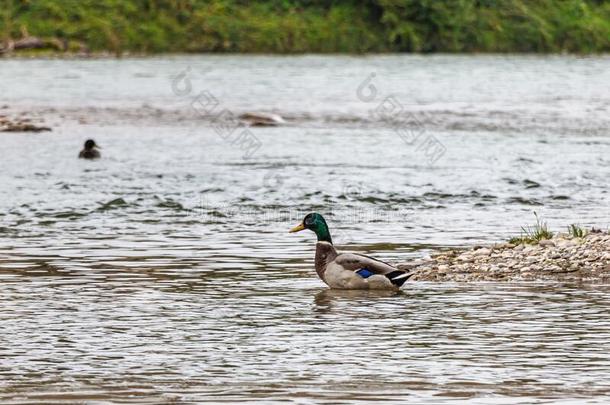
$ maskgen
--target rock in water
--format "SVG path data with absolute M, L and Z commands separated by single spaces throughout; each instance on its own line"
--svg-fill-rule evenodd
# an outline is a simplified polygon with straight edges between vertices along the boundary
M 27 118 L 12 120 L 5 116 L 0 115 L 0 132 L 36 132 L 51 131 L 51 128 L 44 126 L 35 125 L 30 122 L 31 120 Z
M 252 126 L 276 126 L 281 125 L 287 123 L 280 115 L 271 113 L 265 113 L 249 112 L 240 115 L 239 118 L 247 123 Z

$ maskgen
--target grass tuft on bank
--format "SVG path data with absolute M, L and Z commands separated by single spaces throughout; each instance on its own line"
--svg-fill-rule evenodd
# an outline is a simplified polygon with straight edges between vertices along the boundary
M 520 236 L 511 238 L 508 242 L 515 245 L 524 244 L 534 244 L 538 243 L 542 240 L 551 239 L 553 238 L 554 234 L 549 230 L 546 222 L 542 221 L 536 212 L 534 212 L 536 220 L 535 224 L 528 226 L 522 227 L 522 231 Z

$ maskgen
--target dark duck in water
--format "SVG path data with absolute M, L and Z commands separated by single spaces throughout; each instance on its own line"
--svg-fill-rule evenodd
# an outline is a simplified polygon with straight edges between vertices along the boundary
M 99 147 L 95 142 L 94 140 L 90 139 L 85 142 L 83 150 L 81 150 L 79 154 L 79 158 L 88 159 L 96 159 L 101 157 L 101 155 L 99 151 Z

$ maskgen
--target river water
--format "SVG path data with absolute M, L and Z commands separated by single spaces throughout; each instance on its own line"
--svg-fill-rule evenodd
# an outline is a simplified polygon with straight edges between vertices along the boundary
M 211 56 L 207 55 L 113 60 L 0 60 L 0 115 L 35 117 L 53 128 L 52 132 L 0 135 L 0 403 L 130 403 L 247 402 L 344 403 L 349 402 L 492 403 L 609 402 L 610 398 L 610 287 L 543 284 L 408 284 L 401 294 L 327 291 L 313 270 L 314 235 L 286 233 L 310 210 L 326 216 L 336 244 L 392 262 L 412 260 L 445 248 L 504 241 L 535 221 L 534 211 L 554 230 L 563 231 L 571 223 L 606 229 L 610 226 L 610 57 L 532 56 Z M 252 111 L 280 114 L 287 122 L 277 127 L 246 127 L 234 118 Z M 94 138 L 102 147 L 102 160 L 91 162 L 75 159 L 86 138 Z

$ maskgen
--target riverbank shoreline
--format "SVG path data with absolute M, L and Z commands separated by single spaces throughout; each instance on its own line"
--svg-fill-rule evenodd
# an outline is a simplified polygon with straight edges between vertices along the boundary
M 569 52 L 591 54 L 610 50 L 609 23 L 610 8 L 593 0 L 544 0 L 525 4 L 517 0 L 496 3 L 476 2 L 438 3 L 416 2 L 397 4 L 390 2 L 342 3 L 306 2 L 292 0 L 275 3 L 259 1 L 245 3 L 231 0 L 215 0 L 207 2 L 178 2 L 160 5 L 155 2 L 140 2 L 129 0 L 119 3 L 104 1 L 93 4 L 79 3 L 69 7 L 57 0 L 49 0 L 35 7 L 11 2 L 0 12 L 4 25 L 0 38 L 0 52 L 24 49 L 45 49 L 73 52 L 106 51 L 117 55 L 125 51 L 152 53 L 178 52 L 301 53 L 310 52 L 333 53 L 361 53 L 390 51 L 435 53 L 440 52 Z
M 511 57 L 570 57 L 575 58 L 610 57 L 610 51 L 590 52 L 573 52 L 569 51 L 553 52 L 488 51 L 454 52 L 448 51 L 442 52 L 418 52 L 384 51 L 360 52 L 281 52 L 263 51 L 241 52 L 224 51 L 186 52 L 136 52 L 126 51 L 119 54 L 108 51 L 97 51 L 85 53 L 75 52 L 27 52 L 21 51 L 0 54 L 0 61 L 21 60 L 106 60 L 173 58 L 207 56 L 249 56 L 290 57 L 325 56 L 334 57 L 338 56 L 351 57 L 359 57 L 408 55 L 424 57 L 453 56 L 480 56 L 498 57 L 502 56 Z
M 581 237 L 576 237 L 560 233 L 534 244 L 519 244 L 503 243 L 487 246 L 477 246 L 467 249 L 454 249 L 437 253 L 427 260 L 419 260 L 412 263 L 400 263 L 398 269 L 410 269 L 416 272 L 409 281 L 454 282 L 483 282 L 558 281 L 591 284 L 610 284 L 610 232 L 593 231 Z

